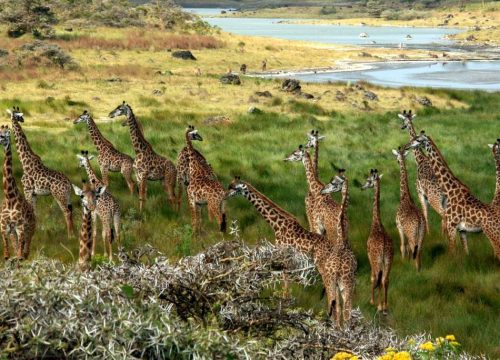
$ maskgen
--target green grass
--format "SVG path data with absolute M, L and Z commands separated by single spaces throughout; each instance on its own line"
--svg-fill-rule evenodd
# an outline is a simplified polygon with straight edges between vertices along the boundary
M 407 133 L 401 130 L 395 112 L 377 113 L 328 113 L 319 106 L 302 101 L 284 102 L 290 113 L 268 112 L 258 115 L 239 115 L 230 125 L 216 126 L 203 125 L 204 114 L 190 112 L 190 106 L 176 106 L 167 98 L 153 98 L 142 96 L 138 101 L 141 108 L 148 107 L 148 112 L 136 111 L 147 137 L 158 152 L 174 159 L 183 145 L 183 132 L 187 124 L 196 125 L 205 140 L 195 146 L 205 155 L 225 185 L 236 175 L 240 175 L 281 206 L 297 216 L 302 224 L 307 225 L 304 210 L 306 183 L 302 163 L 283 163 L 284 156 L 306 141 L 306 133 L 314 127 L 327 136 L 320 150 L 320 176 L 325 182 L 333 174 L 332 165 L 346 168 L 351 182 L 350 239 L 358 259 L 356 302 L 367 316 L 395 328 L 401 334 L 412 334 L 426 331 L 437 337 L 453 332 L 464 344 L 467 351 L 489 354 L 493 358 L 500 356 L 498 345 L 500 314 L 500 268 L 484 235 L 470 235 L 470 256 L 448 254 L 446 241 L 441 234 L 437 215 L 431 211 L 431 234 L 425 238 L 422 271 L 418 274 L 411 263 L 402 261 L 399 254 L 399 240 L 395 225 L 395 213 L 399 199 L 399 168 L 390 150 L 409 141 Z M 414 124 L 417 130 L 423 129 L 434 138 L 456 175 L 471 187 L 473 193 L 487 203 L 492 198 L 495 182 L 493 158 L 487 145 L 499 137 L 497 124 L 500 119 L 499 93 L 427 90 L 432 94 L 471 104 L 468 109 L 444 110 L 432 109 L 420 111 Z M 138 198 L 130 196 L 121 175 L 113 173 L 110 189 L 119 199 L 122 207 L 122 240 L 127 249 L 147 242 L 173 258 L 193 254 L 220 239 L 215 223 L 209 224 L 204 210 L 203 226 L 206 232 L 202 239 L 190 239 L 190 218 L 185 200 L 180 214 L 175 213 L 167 204 L 167 198 L 159 183 L 150 182 L 144 214 L 138 214 Z M 372 191 L 362 192 L 354 184 L 363 182 L 370 169 L 375 167 L 383 173 L 381 201 L 383 221 L 393 240 L 396 252 L 389 293 L 390 313 L 387 318 L 380 318 L 369 304 L 369 266 L 366 254 L 366 242 L 371 221 Z M 83 148 L 95 152 L 85 125 L 71 125 L 66 121 L 41 117 L 26 132 L 33 148 L 50 167 L 64 171 L 74 183 L 79 183 L 85 172 L 78 167 L 76 155 Z M 32 256 L 39 254 L 74 262 L 78 252 L 78 243 L 75 239 L 68 241 L 60 210 L 51 197 L 39 198 L 37 206 L 38 228 L 32 244 Z M 227 204 L 228 221 L 238 218 L 244 240 L 252 243 L 261 238 L 274 239 L 270 228 L 245 199 L 233 198 Z M 19 99 L 1 99 L 0 107 L 11 107 L 14 102 L 24 110 L 27 127 L 32 123 L 34 114 L 48 112 L 77 113 L 85 108 L 93 109 L 93 105 L 80 102 L 76 100 L 26 101 Z M 133 155 L 128 130 L 117 121 L 98 124 L 102 131 L 120 150 Z M 302 307 L 323 311 L 326 305 L 320 297 L 321 285 L 309 289 L 295 288 L 294 293 Z M 415 178 L 415 163 L 411 155 L 407 161 L 412 185 Z M 75 223 L 80 224 L 81 211 L 75 196 Z M 21 171 L 15 152 L 15 170 L 19 180 Z M 102 241 L 98 240 L 98 252 L 103 253 Z

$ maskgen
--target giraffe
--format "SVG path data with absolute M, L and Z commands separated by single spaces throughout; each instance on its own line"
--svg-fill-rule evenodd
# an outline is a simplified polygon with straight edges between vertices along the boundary
M 362 188 L 363 189 L 374 188 L 374 200 L 372 216 L 372 223 L 370 232 L 367 243 L 367 251 L 369 260 L 371 267 L 371 298 L 370 303 L 374 305 L 375 290 L 378 286 L 378 305 L 377 309 L 380 311 L 387 311 L 388 307 L 388 297 L 389 277 L 393 260 L 394 253 L 392 240 L 386 231 L 382 223 L 380 213 L 380 181 L 383 175 L 378 173 L 377 169 L 371 169 L 370 174 Z
M 311 231 L 323 235 L 326 233 L 327 238 L 333 242 L 337 242 L 336 220 L 340 211 L 340 206 L 332 199 L 330 195 L 321 192 L 325 185 L 318 179 L 317 174 L 314 170 L 314 166 L 308 153 L 301 144 L 297 149 L 284 159 L 286 161 L 302 161 L 305 169 L 308 186 L 308 194 L 305 199 L 306 207 L 306 213 Z
M 181 198 L 184 191 L 184 187 L 189 185 L 189 159 L 188 148 L 191 143 L 192 146 L 192 141 L 203 141 L 202 137 L 198 133 L 197 131 L 192 131 L 195 127 L 190 126 L 186 129 L 185 136 L 186 146 L 182 149 L 177 158 L 177 179 L 178 189 L 177 194 L 179 207 L 181 203 Z M 218 180 L 210 165 L 202 154 L 193 148 L 194 152 L 194 155 L 200 166 L 205 167 L 205 171 L 212 174 L 213 180 Z
M 121 211 L 117 200 L 112 195 L 106 187 L 106 189 L 97 200 L 95 211 L 92 214 L 93 225 L 92 242 L 92 256 L 95 256 L 95 251 L 97 239 L 97 216 L 101 220 L 102 226 L 102 236 L 105 250 L 109 260 L 112 260 L 112 244 L 116 235 L 117 243 L 120 244 L 120 229 Z M 91 154 L 90 157 L 87 151 L 82 150 L 80 154 L 77 154 L 80 167 L 84 167 L 91 185 L 97 188 L 105 186 L 104 182 L 98 178 L 89 161 L 94 157 Z
M 425 235 L 425 220 L 421 211 L 415 204 L 411 195 L 408 184 L 408 177 L 405 162 L 405 158 L 409 153 L 399 147 L 398 150 L 393 149 L 392 151 L 398 162 L 400 170 L 400 203 L 396 215 L 396 223 L 399 233 L 401 242 L 400 249 L 402 258 L 411 256 L 415 261 L 415 265 L 418 272 L 421 266 L 421 257 L 423 240 Z M 408 243 L 405 242 L 407 238 Z
M 68 238 L 70 238 L 74 232 L 74 228 L 72 215 L 71 192 L 71 184 L 68 178 L 60 172 L 51 169 L 45 166 L 39 156 L 33 152 L 19 122 L 24 122 L 24 116 L 17 107 L 14 111 L 7 110 L 11 117 L 12 125 L 12 129 L 15 136 L 16 147 L 19 155 L 23 171 L 21 180 L 26 198 L 32 205 L 35 210 L 36 196 L 52 195 L 55 199 L 62 211 L 64 215 L 67 227 Z
M 109 187 L 109 172 L 120 172 L 124 178 L 131 194 L 133 194 L 135 186 L 132 177 L 133 165 L 134 161 L 130 156 L 118 151 L 109 140 L 104 137 L 100 131 L 91 115 L 90 115 L 86 109 L 78 118 L 74 120 L 73 124 L 86 123 L 92 140 L 97 150 L 98 155 L 97 160 L 102 176 L 102 180 L 105 185 Z
M 491 205 L 496 207 L 500 207 L 500 139 L 497 139 L 495 143 L 493 144 L 488 144 L 488 145 L 491 149 L 495 161 L 496 173 L 496 185 L 494 197 L 492 201 Z
M 216 218 L 221 232 L 226 232 L 226 222 L 225 205 L 227 193 L 220 182 L 214 177 L 212 169 L 204 163 L 199 161 L 197 153 L 193 146 L 191 141 L 187 141 L 187 149 L 189 169 L 189 184 L 187 188 L 188 202 L 191 210 L 193 234 L 200 233 L 201 227 L 201 206 L 206 204 L 208 208 L 209 219 Z M 201 141 L 201 137 L 193 126 L 189 126 L 186 132 L 186 141 L 190 138 L 196 138 Z
M 440 187 L 429 160 L 420 149 L 414 149 L 414 155 L 417 166 L 417 175 L 416 186 L 418 198 L 421 205 L 423 215 L 425 220 L 426 232 L 430 232 L 428 216 L 428 204 L 441 216 L 442 220 L 441 228 L 444 233 L 445 222 L 444 217 L 445 211 L 444 206 L 446 202 L 446 199 L 444 194 Z M 416 133 L 414 129 L 413 121 L 417 115 L 410 110 L 407 112 L 406 110 L 397 115 L 402 121 L 401 129 L 407 129 L 410 137 L 410 140 L 416 137 Z
M 157 181 L 162 180 L 165 191 L 167 192 L 170 204 L 176 209 L 179 209 L 175 192 L 177 171 L 175 165 L 168 159 L 157 154 L 149 143 L 145 138 L 141 127 L 129 105 L 124 102 L 114 110 L 110 112 L 109 117 L 113 118 L 117 116 L 125 115 L 127 118 L 122 124 L 122 126 L 129 126 L 130 135 L 136 156 L 134 160 L 133 166 L 137 179 L 139 187 L 139 193 L 140 211 L 142 212 L 147 192 L 147 180 Z
M 99 186 L 94 189 L 89 186 L 84 182 L 83 190 L 77 186 L 72 184 L 75 194 L 80 197 L 82 208 L 82 223 L 79 236 L 79 267 L 81 271 L 87 271 L 90 269 L 92 254 L 92 215 L 96 210 L 97 202 L 102 194 L 106 191 L 106 186 Z
M 351 249 L 343 243 L 333 244 L 321 235 L 305 230 L 291 214 L 281 208 L 248 183 L 237 177 L 229 184 L 228 197 L 242 195 L 250 202 L 274 230 L 276 243 L 281 246 L 291 246 L 302 252 L 312 255 L 316 266 L 322 278 L 327 296 L 329 316 L 340 326 L 350 321 L 352 306 L 352 296 L 355 283 L 355 272 L 357 264 Z M 342 302 L 342 313 L 337 316 L 338 302 Z
M 315 151 L 314 156 L 314 160 L 313 164 L 315 173 L 319 177 L 318 167 L 319 149 L 319 142 L 323 140 L 326 137 L 319 135 L 319 130 L 312 130 L 311 132 L 307 134 L 308 138 L 308 141 L 306 145 L 306 149 L 310 148 L 314 148 Z
M 4 259 L 10 258 L 9 243 L 9 238 L 15 239 L 16 251 L 18 259 L 25 259 L 29 256 L 31 240 L 35 230 L 36 224 L 35 216 L 32 205 L 25 198 L 18 188 L 13 174 L 12 157 L 10 130 L 7 126 L 2 125 L 0 128 L 0 143 L 4 149 L 5 155 L 3 169 L 3 185 L 4 197 L 1 208 L 0 217 L 0 229 L 2 234 L 4 249 Z
M 483 232 L 492 245 L 496 258 L 500 260 L 500 209 L 494 206 L 488 204 L 484 204 L 473 195 L 468 187 L 464 184 L 455 176 L 438 148 L 432 139 L 422 131 L 419 136 L 413 139 L 410 143 L 406 145 L 406 148 L 424 148 L 427 153 L 432 165 L 433 170 L 437 177 L 441 188 L 445 194 L 447 199 L 445 210 L 446 230 L 446 234 L 452 251 L 455 250 L 456 235 L 458 230 L 465 251 L 468 255 L 468 250 L 466 232 Z

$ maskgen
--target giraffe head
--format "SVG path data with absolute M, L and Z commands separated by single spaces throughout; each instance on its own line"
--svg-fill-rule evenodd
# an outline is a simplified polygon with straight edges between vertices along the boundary
M 431 143 L 429 137 L 426 135 L 424 130 L 422 130 L 419 135 L 413 138 L 404 148 L 407 149 L 413 149 L 424 148 L 428 152 L 431 148 Z
M 246 193 L 248 189 L 247 185 L 243 182 L 241 180 L 240 176 L 235 176 L 234 180 L 229 184 L 227 196 L 230 197 L 238 195 L 242 195 Z
M 19 122 L 24 122 L 24 119 L 23 114 L 20 110 L 19 107 L 13 107 L 13 109 L 12 110 L 8 109 L 6 110 L 9 115 L 10 115 L 11 119 L 11 120 Z
M 487 145 L 491 148 L 494 158 L 496 159 L 500 159 L 500 139 L 497 139 L 495 143 L 493 144 L 489 144 Z
M 402 121 L 402 124 L 401 129 L 406 129 L 411 127 L 412 125 L 413 120 L 416 116 L 417 115 L 411 112 L 413 111 L 409 110 L 408 112 L 405 110 L 403 110 L 403 112 L 398 114 L 399 119 L 403 120 Z
M 74 124 L 84 123 L 88 123 L 91 118 L 91 117 L 87 110 L 85 110 L 78 118 L 73 121 Z
M 379 174 L 377 169 L 371 169 L 370 172 L 370 174 L 367 179 L 365 183 L 362 187 L 361 189 L 364 190 L 370 188 L 374 188 L 377 183 L 379 182 L 383 175 L 384 174 Z
M 302 161 L 305 155 L 305 151 L 303 145 L 298 145 L 300 146 L 284 159 L 284 161 Z
M 88 150 L 81 150 L 80 154 L 78 154 L 76 155 L 79 161 L 79 166 L 83 168 L 85 168 L 89 161 L 90 160 L 94 158 L 94 156 L 89 154 Z
M 131 107 L 124 101 L 112 111 L 109 113 L 109 117 L 112 118 L 119 116 L 125 115 L 128 118 L 132 111 Z M 127 126 L 128 124 L 128 119 L 123 122 L 122 121 L 122 126 Z
M 84 213 L 87 213 L 95 211 L 97 201 L 100 197 L 105 192 L 106 188 L 105 186 L 100 186 L 96 188 L 88 186 L 83 180 L 84 185 L 82 189 L 77 186 L 72 184 L 75 194 L 80 197 L 82 206 Z
M 0 143 L 6 150 L 9 148 L 10 144 L 10 130 L 8 126 L 7 125 L 3 125 L 1 126 L 0 127 Z
M 397 150 L 393 149 L 392 152 L 396 157 L 398 161 L 399 162 L 404 160 L 408 154 L 409 152 L 401 147 L 400 145 Z
M 198 141 L 203 141 L 203 138 L 198 134 L 198 130 L 195 129 L 194 126 L 191 125 L 190 124 L 186 130 L 186 138 L 191 141 L 195 140 Z
M 321 194 L 328 194 L 334 192 L 340 192 L 346 179 L 345 176 L 345 169 L 338 169 L 338 174 L 333 177 L 330 181 L 330 182 L 325 185 L 321 191 Z
M 317 144 L 325 138 L 325 136 L 320 136 L 318 130 L 312 130 L 311 132 L 307 134 L 308 138 L 308 141 L 305 147 L 308 148 L 316 148 Z

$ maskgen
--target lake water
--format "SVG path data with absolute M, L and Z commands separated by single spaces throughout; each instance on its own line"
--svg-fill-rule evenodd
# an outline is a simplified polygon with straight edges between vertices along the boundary
M 224 31 L 242 35 L 276 38 L 292 40 L 311 41 L 320 43 L 377 47 L 401 47 L 425 49 L 440 51 L 452 49 L 454 42 L 445 38 L 446 35 L 458 33 L 461 29 L 447 28 L 388 27 L 305 24 L 298 24 L 288 23 L 286 19 L 262 19 L 229 17 L 225 18 L 213 17 L 220 14 L 223 9 L 188 9 L 200 15 L 212 25 L 220 27 Z M 397 87 L 404 86 L 411 86 L 464 89 L 478 89 L 492 91 L 500 91 L 500 61 L 469 61 L 467 62 L 412 62 L 378 63 L 369 69 L 352 71 L 310 74 L 285 75 L 306 81 L 316 82 L 333 81 L 349 81 L 364 80 L 380 85 Z M 365 38 L 359 37 L 361 33 L 365 33 L 369 36 Z M 411 35 L 411 39 L 407 39 L 407 35 Z

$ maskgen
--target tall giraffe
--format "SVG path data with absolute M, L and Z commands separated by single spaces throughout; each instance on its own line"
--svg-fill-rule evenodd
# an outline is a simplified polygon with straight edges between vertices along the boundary
M 419 136 L 413 139 L 410 143 L 405 146 L 408 148 L 424 148 L 427 153 L 439 182 L 440 186 L 447 198 L 445 214 L 446 224 L 446 232 L 452 252 L 455 248 L 457 230 L 460 235 L 466 254 L 468 252 L 466 232 L 483 232 L 489 240 L 493 248 L 496 257 L 500 260 L 500 209 L 494 206 L 488 204 L 484 204 L 473 195 L 468 187 L 459 180 L 453 173 L 433 140 L 422 131 Z
M 102 236 L 105 250 L 109 259 L 112 260 L 112 243 L 114 242 L 114 238 L 116 237 L 117 243 L 120 244 L 120 232 L 121 210 L 118 202 L 106 188 L 106 189 L 97 200 L 96 209 L 93 213 L 93 220 L 94 224 L 93 229 L 93 235 L 92 256 L 95 256 L 95 251 L 97 239 L 97 217 L 100 218 L 102 225 Z M 96 174 L 90 163 L 93 156 L 82 150 L 81 154 L 77 154 L 79 165 L 85 169 L 90 183 L 96 188 L 105 186 L 104 182 L 99 179 Z
M 378 173 L 377 169 L 371 169 L 370 174 L 362 188 L 363 189 L 374 188 L 374 200 L 372 216 L 372 223 L 370 232 L 367 243 L 367 251 L 369 260 L 371 267 L 371 298 L 370 303 L 374 305 L 375 290 L 378 286 L 378 311 L 386 311 L 388 307 L 388 297 L 389 277 L 392 265 L 394 253 L 392 240 L 386 231 L 381 220 L 380 211 L 380 181 L 383 175 Z
M 409 153 L 399 147 L 398 150 L 393 149 L 392 151 L 398 162 L 400 170 L 400 203 L 396 215 L 396 223 L 399 233 L 401 242 L 400 249 L 402 258 L 411 256 L 415 261 L 416 268 L 420 271 L 421 261 L 422 246 L 425 233 L 425 220 L 420 210 L 415 204 L 411 195 L 408 183 L 408 177 L 405 162 L 405 158 Z
M 328 302 L 328 310 L 331 317 L 335 316 L 338 302 L 342 302 L 343 308 L 343 322 L 339 313 L 333 320 L 340 326 L 344 322 L 349 322 L 352 308 L 352 295 L 355 284 L 356 259 L 349 247 L 342 244 L 333 244 L 324 237 L 318 234 L 305 230 L 293 216 L 281 208 L 249 184 L 236 177 L 229 186 L 228 196 L 241 195 L 250 201 L 257 210 L 274 230 L 276 244 L 283 246 L 291 246 L 302 252 L 312 255 L 316 266 L 323 280 Z
M 139 191 L 140 211 L 142 211 L 147 192 L 147 180 L 157 181 L 162 180 L 164 188 L 168 195 L 169 201 L 172 207 L 177 210 L 178 206 L 175 190 L 177 173 L 175 165 L 168 159 L 157 154 L 144 136 L 141 127 L 129 105 L 124 102 L 114 110 L 110 112 L 109 117 L 113 118 L 117 116 L 125 115 L 128 119 L 122 123 L 122 126 L 129 126 L 129 129 L 133 147 L 136 154 L 133 166 L 137 179 L 139 187 Z
M 121 172 L 126 182 L 131 194 L 133 194 L 135 185 L 132 179 L 133 166 L 134 160 L 130 156 L 118 151 L 109 140 L 104 137 L 100 131 L 91 115 L 86 110 L 78 118 L 74 120 L 73 124 L 86 123 L 92 140 L 96 148 L 98 154 L 97 159 L 102 176 L 102 180 L 105 185 L 109 187 L 109 172 Z
M 9 238 L 16 240 L 14 244 L 18 259 L 25 259 L 29 256 L 31 240 L 35 230 L 36 224 L 35 216 L 32 205 L 25 198 L 18 188 L 13 174 L 12 157 L 10 130 L 7 126 L 2 125 L 0 128 L 0 143 L 4 149 L 5 155 L 3 167 L 3 185 L 4 197 L 1 208 L 0 217 L 0 228 L 2 235 L 4 247 L 4 259 L 10 258 L 9 243 Z
M 7 110 L 11 117 L 13 132 L 15 136 L 16 148 L 22 165 L 23 173 L 21 180 L 26 198 L 32 205 L 35 210 L 36 196 L 41 196 L 52 195 L 55 199 L 62 211 L 64 215 L 67 227 L 68 238 L 70 238 L 74 232 L 74 228 L 72 215 L 71 192 L 71 184 L 68 178 L 60 172 L 51 169 L 45 166 L 39 156 L 33 152 L 30 146 L 22 128 L 19 122 L 24 122 L 23 115 L 17 107 L 14 111 Z
M 488 144 L 488 145 L 491 149 L 495 161 L 496 173 L 496 184 L 494 197 L 492 201 L 491 205 L 496 207 L 500 207 L 500 139 L 497 139 L 495 143 L 493 144 Z
M 92 245 L 93 241 L 92 232 L 92 215 L 96 210 L 97 202 L 105 191 L 106 187 L 102 186 L 95 188 L 89 186 L 84 182 L 83 190 L 77 186 L 72 184 L 75 194 L 80 197 L 82 206 L 82 222 L 79 237 L 80 246 L 79 247 L 79 268 L 83 271 L 87 271 L 90 269 L 92 254 Z
M 415 149 L 413 151 L 417 166 L 417 175 L 416 186 L 418 197 L 422 210 L 425 221 L 426 230 L 429 234 L 428 205 L 430 204 L 433 209 L 442 217 L 442 229 L 444 232 L 445 221 L 443 217 L 445 212 L 444 207 L 446 202 L 446 198 L 440 187 L 429 160 L 423 153 L 421 149 Z M 413 124 L 416 115 L 411 110 L 407 111 L 404 111 L 397 116 L 402 120 L 402 129 L 407 129 L 410 137 L 410 140 L 416 137 L 416 133 Z
M 200 163 L 197 153 L 190 141 L 187 141 L 187 149 L 189 168 L 189 184 L 187 188 L 188 201 L 191 211 L 193 232 L 198 234 L 201 229 L 201 206 L 207 203 L 209 219 L 216 218 L 221 232 L 226 232 L 226 222 L 225 205 L 227 193 L 221 183 L 214 177 L 212 169 L 206 166 L 206 163 Z M 186 139 L 195 137 L 202 140 L 196 129 L 193 126 L 189 126 L 186 135 Z
M 319 142 L 323 140 L 326 136 L 319 135 L 319 131 L 317 130 L 312 130 L 311 132 L 307 134 L 308 138 L 308 141 L 306 145 L 306 149 L 310 148 L 314 148 L 315 151 L 314 156 L 314 160 L 313 164 L 315 173 L 319 177 L 318 173 L 319 151 Z
M 322 192 L 324 185 L 319 179 L 312 163 L 309 153 L 300 145 L 297 149 L 284 159 L 286 161 L 302 161 L 304 166 L 308 185 L 308 194 L 305 199 L 306 207 L 306 213 L 311 231 L 323 235 L 326 233 L 327 238 L 333 242 L 337 242 L 337 219 L 340 212 L 340 205 L 334 201 L 331 196 Z
M 185 136 L 186 146 L 182 149 L 177 158 L 177 179 L 178 189 L 177 194 L 179 207 L 182 200 L 181 198 L 184 191 L 184 186 L 189 186 L 189 156 L 188 149 L 190 145 L 193 148 L 195 157 L 200 165 L 206 168 L 206 173 L 212 173 L 212 178 L 217 181 L 217 177 L 210 165 L 206 160 L 204 156 L 192 146 L 192 141 L 203 141 L 202 137 L 196 132 L 191 131 L 194 127 L 190 126 L 186 129 Z

